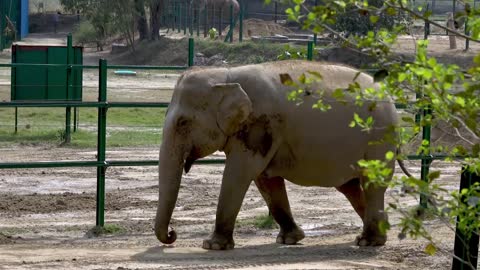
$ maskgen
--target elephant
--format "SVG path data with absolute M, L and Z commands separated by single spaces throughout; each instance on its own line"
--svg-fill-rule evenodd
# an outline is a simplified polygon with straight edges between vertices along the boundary
M 228 13 L 230 8 L 232 5 L 234 10 L 234 14 L 238 13 L 240 9 L 240 6 L 237 0 L 192 0 L 192 5 L 194 9 L 199 9 L 201 13 L 206 6 L 209 9 L 215 9 L 217 13 L 218 12 L 217 10 L 221 9 L 224 11 L 228 11 Z
M 214 27 L 213 23 L 213 16 L 219 17 L 220 11 L 223 19 L 223 20 L 230 19 L 230 7 L 233 6 L 233 14 L 234 18 L 240 11 L 240 6 L 237 0 L 191 0 L 191 5 L 193 9 L 194 24 L 198 18 L 204 11 L 206 7 L 208 11 L 208 16 L 210 20 L 207 17 L 207 21 L 211 21 L 212 19 L 210 27 Z
M 165 244 L 172 244 L 178 235 L 169 225 L 177 199 L 183 170 L 188 173 L 194 162 L 217 151 L 224 151 L 226 158 L 216 215 L 215 228 L 210 237 L 203 242 L 203 249 L 224 250 L 234 248 L 233 230 L 242 202 L 249 186 L 254 181 L 273 217 L 280 227 L 276 242 L 283 244 L 295 244 L 306 236 L 293 218 L 286 191 L 285 180 L 304 186 L 334 187 L 345 195 L 364 224 L 362 233 L 355 239 L 358 246 L 383 246 L 387 240 L 378 225 L 388 219 L 384 209 L 384 195 L 386 188 L 375 185 L 364 185 L 366 179 L 356 162 L 361 159 L 384 159 L 388 151 L 397 152 L 396 144 L 387 142 L 372 144 L 368 142 L 382 140 L 386 135 L 396 139 L 397 134 L 392 127 L 398 124 L 398 117 L 393 101 L 386 99 L 375 103 L 367 102 L 362 106 L 356 106 L 348 96 L 341 102 L 329 97 L 337 89 L 347 89 L 350 83 L 356 82 L 363 88 L 379 86 L 371 76 L 350 67 L 336 64 L 294 60 L 225 68 L 192 68 L 181 75 L 177 82 L 165 119 L 159 159 L 159 198 L 154 230 L 158 240 Z M 287 95 L 295 87 L 286 83 L 285 78 L 298 78 L 312 70 L 324 78 L 309 86 L 324 92 L 323 101 L 332 108 L 324 112 L 311 107 L 319 100 L 316 95 L 306 92 L 300 105 L 288 100 Z M 355 113 L 363 117 L 372 116 L 375 122 L 368 133 L 359 127 L 348 127 Z M 393 173 L 395 158 L 387 162 Z

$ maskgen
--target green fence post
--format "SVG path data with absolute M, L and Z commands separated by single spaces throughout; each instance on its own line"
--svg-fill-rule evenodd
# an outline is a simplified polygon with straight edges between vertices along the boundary
M 429 33 L 430 35 L 430 23 L 427 21 L 425 21 L 424 28 L 424 39 L 427 40 L 428 38 Z M 429 4 L 428 2 L 426 8 L 425 12 L 427 12 L 429 9 Z
M 278 3 L 276 0 L 274 3 L 274 22 L 277 23 L 277 19 L 278 7 Z
M 307 60 L 312 61 L 313 59 L 313 41 L 308 41 L 307 50 Z
M 98 120 L 97 143 L 97 161 L 105 165 L 97 167 L 97 194 L 96 198 L 97 202 L 96 207 L 96 226 L 104 227 L 104 219 L 105 197 L 105 176 L 106 168 L 105 164 L 106 152 L 106 130 L 107 110 L 107 106 L 102 106 L 98 108 Z M 105 103 L 107 102 L 107 61 L 104 59 L 99 59 L 99 94 L 98 101 Z
M 181 17 L 182 13 L 181 10 L 181 6 L 179 3 L 177 6 L 177 23 L 178 21 L 177 30 L 179 34 L 181 32 L 182 22 Z
M 67 64 L 66 85 L 67 83 L 66 89 L 67 93 L 66 94 L 66 99 L 69 100 L 70 98 L 70 94 L 72 90 L 72 70 L 71 65 L 73 61 L 73 54 L 72 35 L 68 33 L 67 40 Z M 71 141 L 71 107 L 66 107 L 65 133 L 65 143 L 70 143 Z
M 188 49 L 188 66 L 190 67 L 194 65 L 194 38 L 192 37 L 189 38 Z
M 172 24 L 172 31 L 175 32 L 175 19 L 177 15 L 177 11 L 175 7 L 175 2 L 172 3 L 174 4 L 170 4 L 171 9 L 172 7 L 170 14 L 171 14 L 170 16 L 170 20 Z
M 74 111 L 73 120 L 73 132 L 75 133 L 77 130 L 77 116 L 78 108 L 76 107 L 74 107 L 73 113 Z
M 316 47 L 317 44 L 317 33 L 314 33 L 313 38 L 313 42 Z M 318 6 L 318 0 L 315 0 L 315 4 L 314 2 L 315 7 Z
M 420 110 L 416 112 L 415 117 L 415 123 L 420 123 L 422 115 L 422 111 L 424 110 Z M 421 93 L 416 93 L 415 98 L 417 102 L 418 100 L 419 99 L 423 97 L 423 94 Z
M 78 128 L 80 119 L 79 113 L 79 109 L 77 106 L 74 111 L 74 132 L 76 132 Z
M 194 30 L 193 26 L 194 18 L 194 13 L 192 7 L 192 3 L 190 2 L 191 3 L 187 3 L 186 6 L 189 15 L 187 16 L 189 27 L 189 34 L 192 35 L 193 35 Z
M 183 6 L 183 13 L 182 13 L 184 17 L 183 24 L 184 22 L 184 35 L 188 34 L 187 33 L 188 17 L 188 13 L 187 4 L 186 2 Z
M 421 166 L 421 181 L 428 182 L 429 167 L 430 167 L 432 160 L 433 160 L 429 150 L 431 141 L 431 127 L 430 123 L 431 119 L 428 119 L 429 122 L 424 124 L 422 131 L 422 143 L 427 140 L 428 144 L 428 149 L 422 153 Z M 424 208 L 428 207 L 427 203 L 427 199 L 424 193 L 420 193 L 420 206 Z M 427 106 L 423 111 L 423 120 L 425 121 L 426 118 L 431 118 L 431 107 Z
M 215 14 L 215 4 L 214 2 L 212 6 L 211 17 L 211 21 L 209 27 L 210 28 L 214 28 L 215 26 L 215 20 L 214 22 Z
M 222 36 L 222 30 L 223 26 L 222 28 L 223 22 L 223 9 L 224 8 L 220 7 L 219 11 L 218 28 L 219 36 Z
M 473 233 L 469 239 L 459 228 L 460 219 L 457 215 L 456 222 L 457 224 L 455 232 L 454 252 L 455 256 L 453 259 L 452 270 L 456 270 L 471 269 L 477 269 L 478 258 L 479 240 L 479 236 L 477 233 Z M 480 183 L 480 176 L 476 174 L 471 173 L 465 165 L 462 170 L 459 192 L 461 194 L 462 189 L 467 189 L 471 187 L 474 183 Z M 468 198 L 462 195 L 462 202 L 469 202 Z
M 11 67 L 11 100 L 15 100 L 16 98 L 16 86 L 17 88 L 16 81 L 16 69 L 15 67 Z M 14 133 L 17 134 L 18 130 L 18 109 L 19 108 L 15 107 L 15 122 Z M 18 51 L 13 47 L 17 45 L 12 45 L 11 63 L 17 63 L 16 55 L 16 51 Z M 3 39 L 2 34 L 1 32 L 0 35 L 0 39 Z M 0 17 L 0 22 L 2 21 Z
M 230 32 L 229 30 L 230 34 L 230 40 L 229 40 L 231 44 L 233 41 L 233 37 L 235 24 L 234 19 L 234 9 L 233 5 L 230 5 Z
M 194 6 L 193 8 L 194 10 L 195 18 L 196 26 L 195 24 L 197 35 L 198 38 L 200 35 L 200 9 Z M 195 11 L 196 9 L 196 13 Z
M 204 13 L 204 38 L 208 37 L 207 36 L 208 30 L 208 13 L 207 4 L 205 4 Z
M 18 107 L 15 107 L 15 122 L 14 133 L 17 134 L 18 130 Z
M 465 33 L 466 35 L 470 35 L 470 32 L 468 28 L 468 18 L 466 18 L 465 23 Z M 467 51 L 469 48 L 469 39 L 465 39 L 465 50 Z
M 1 16 L 0 19 L 0 53 L 6 46 L 6 37 L 4 34 L 4 29 L 6 28 L 5 24 L 5 20 L 4 16 Z M 6 10 L 4 6 L 5 4 L 6 6 L 6 1 L 0 1 L 0 11 Z
M 240 5 L 239 22 L 239 42 L 242 42 L 243 40 L 243 27 L 244 5 L 244 1 L 240 1 Z

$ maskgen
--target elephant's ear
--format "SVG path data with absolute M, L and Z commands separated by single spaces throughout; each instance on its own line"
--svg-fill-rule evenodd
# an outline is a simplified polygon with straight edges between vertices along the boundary
M 247 94 L 238 83 L 226 83 L 224 84 L 218 84 L 213 87 L 214 91 L 218 91 L 221 96 L 222 96 L 219 103 L 217 114 L 217 121 L 218 125 L 227 136 L 231 135 L 240 130 L 242 123 L 247 120 L 248 117 L 252 111 L 252 103 Z

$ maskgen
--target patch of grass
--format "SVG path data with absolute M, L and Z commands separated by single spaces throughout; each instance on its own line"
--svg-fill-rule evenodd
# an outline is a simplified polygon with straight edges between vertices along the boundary
M 124 234 L 127 230 L 121 226 L 117 224 L 105 224 L 103 227 L 97 226 L 94 227 L 87 232 L 87 236 L 92 237 L 96 237 L 104 235 L 113 235 Z
M 0 109 L 0 141 L 0 145 L 23 144 L 33 145 L 40 144 L 61 144 L 64 139 L 65 110 L 56 108 L 20 108 L 19 115 L 18 133 L 14 134 L 14 109 Z M 159 145 L 161 141 L 161 136 L 160 131 L 163 125 L 165 118 L 165 108 L 113 108 L 108 111 L 107 118 L 107 146 L 114 147 Z M 80 148 L 91 147 L 95 147 L 97 135 L 96 131 L 97 119 L 97 110 L 94 108 L 82 108 L 79 114 L 80 124 L 91 126 L 88 130 L 81 126 L 77 132 L 72 132 L 71 146 Z
M 11 128 L 0 128 L 0 146 L 11 146 L 12 144 L 36 145 L 41 144 L 56 144 L 61 142 L 61 135 L 63 132 L 63 130 L 53 130 L 55 129 L 47 130 L 40 130 L 24 129 L 20 129 L 17 134 L 14 134 L 14 130 L 12 126 Z
M 108 110 L 107 117 L 107 124 L 112 125 L 161 127 L 163 124 L 165 116 L 166 108 L 112 108 Z M 65 123 L 65 109 L 61 108 L 18 108 L 18 116 L 19 126 L 34 126 L 57 125 L 60 127 Z M 79 111 L 79 119 L 81 124 L 92 124 L 96 125 L 97 121 L 97 109 L 93 108 L 81 108 Z M 14 125 L 14 108 L 0 108 L 0 123 L 6 125 Z M 72 113 L 72 120 L 73 118 L 73 111 Z
M 149 146 L 160 145 L 161 140 L 161 136 L 158 132 L 146 131 L 131 131 L 127 130 L 123 131 L 116 131 L 108 132 L 107 128 L 107 147 Z M 95 147 L 97 140 L 97 136 L 96 132 L 92 132 L 84 131 L 80 130 L 72 134 L 71 146 L 81 148 Z
M 271 215 L 266 214 L 264 215 L 256 216 L 256 217 L 249 219 L 240 220 L 236 223 L 241 226 L 253 226 L 259 229 L 266 229 L 264 230 L 270 229 L 274 229 L 278 228 L 278 225 L 274 219 Z
M 21 234 L 27 232 L 27 230 L 23 228 L 17 228 L 14 227 L 10 228 L 5 228 L 0 230 L 0 235 L 7 236 L 12 236 L 17 234 Z
M 20 129 L 17 134 L 14 134 L 13 129 L 9 131 L 4 128 L 0 130 L 0 146 L 10 146 L 13 144 L 28 145 L 55 144 L 59 145 L 63 143 L 65 134 L 64 130 L 46 130 L 42 129 L 38 130 L 26 129 Z M 162 136 L 159 132 L 150 130 L 140 131 L 125 130 L 123 131 L 116 131 L 108 132 L 107 137 L 107 147 L 118 147 L 149 146 L 160 145 Z M 97 138 L 96 132 L 86 131 L 81 129 L 76 132 L 71 132 L 72 136 L 70 146 L 80 148 L 88 148 L 96 146 Z

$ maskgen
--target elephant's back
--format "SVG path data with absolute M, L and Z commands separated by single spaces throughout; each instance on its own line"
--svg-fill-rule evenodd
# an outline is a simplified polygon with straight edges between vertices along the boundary
M 357 161 L 367 157 L 371 151 L 369 141 L 381 139 L 389 129 L 385 128 L 396 123 L 396 114 L 394 104 L 388 99 L 379 101 L 374 110 L 371 103 L 366 103 L 362 106 L 355 105 L 353 98 L 347 98 L 347 102 L 340 102 L 330 95 L 338 88 L 348 89 L 349 84 L 355 81 L 359 83 L 361 88 L 377 87 L 370 75 L 361 73 L 350 67 L 324 63 L 316 63 L 300 61 L 286 61 L 254 66 L 250 69 L 256 76 L 259 82 L 250 93 L 254 97 L 262 97 L 255 102 L 259 104 L 268 104 L 269 110 L 279 113 L 284 120 L 283 131 L 285 152 L 288 152 L 296 166 L 284 172 L 282 168 L 275 169 L 295 183 L 306 185 L 316 185 L 335 186 L 340 182 L 347 181 L 358 173 L 354 168 Z M 311 107 L 320 100 L 314 93 L 304 96 L 297 102 L 290 101 L 286 98 L 289 92 L 300 87 L 290 87 L 283 85 L 280 79 L 280 74 L 289 74 L 294 81 L 303 74 L 311 77 L 320 74 L 321 78 L 310 90 L 321 90 L 325 94 L 322 103 L 331 106 L 330 110 L 322 111 Z M 371 115 L 375 120 L 373 132 L 366 132 L 358 127 L 353 128 L 349 126 L 355 113 L 365 119 Z M 269 97 L 255 94 L 254 92 L 271 92 Z M 313 71 L 319 74 L 307 73 Z M 321 179 L 322 183 L 317 183 Z

